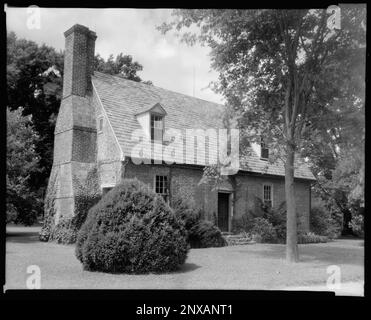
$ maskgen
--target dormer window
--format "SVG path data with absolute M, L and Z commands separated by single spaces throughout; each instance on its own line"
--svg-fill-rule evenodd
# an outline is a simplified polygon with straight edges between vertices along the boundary
M 160 103 L 156 103 L 156 104 L 148 108 L 147 107 L 143 109 L 135 115 L 137 120 L 145 134 L 146 138 L 150 139 L 152 142 L 163 143 L 164 127 L 165 118 L 167 114 L 166 110 L 164 108 Z
M 260 156 L 262 160 L 268 160 L 269 156 L 269 150 L 267 145 L 264 141 L 262 137 L 261 142 L 261 154 Z
M 151 114 L 150 122 L 151 134 L 151 140 L 153 141 L 157 141 L 162 142 L 163 138 L 164 125 L 163 116 L 156 114 Z

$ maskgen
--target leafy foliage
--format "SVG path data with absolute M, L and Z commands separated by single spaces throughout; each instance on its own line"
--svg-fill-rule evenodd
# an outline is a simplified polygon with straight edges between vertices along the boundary
M 58 171 L 52 170 L 50 178 L 48 184 L 47 191 L 44 203 L 44 213 L 43 224 L 39 234 L 39 240 L 46 242 L 51 240 L 52 231 L 55 224 L 56 209 L 56 205 L 55 201 L 57 189 Z
M 286 241 L 286 213 L 285 202 L 283 202 L 276 208 L 263 207 L 263 217 L 265 218 L 272 224 L 276 231 L 277 237 L 277 239 L 281 242 L 285 243 Z M 262 206 L 264 206 L 263 202 L 260 200 Z
M 318 243 L 325 243 L 329 241 L 328 237 L 322 235 L 318 235 L 312 232 L 307 232 L 309 233 L 299 233 L 298 238 L 298 242 L 299 244 Z
M 72 219 L 62 217 L 58 222 L 53 229 L 52 236 L 51 234 L 50 240 L 52 240 L 60 244 L 72 244 L 76 242 L 77 232 L 75 225 L 73 223 Z
M 286 210 L 284 201 L 276 208 L 267 207 L 260 198 L 256 197 L 256 206 L 255 211 L 250 210 L 244 214 L 233 218 L 232 223 L 232 231 L 236 233 L 243 233 L 252 234 L 256 223 L 261 224 L 265 223 L 267 221 L 275 229 L 275 236 L 272 236 L 270 242 L 282 243 L 286 243 Z M 318 207 L 313 207 L 311 214 L 311 230 L 315 233 L 333 238 L 339 234 L 340 227 L 339 220 L 332 217 L 328 212 L 325 212 Z M 298 220 L 298 226 L 299 234 L 303 234 L 302 226 Z M 256 220 L 258 218 L 262 218 L 264 221 L 263 223 L 260 219 Z M 258 240 L 261 241 L 261 236 L 258 236 Z M 327 217 L 325 213 L 328 213 Z
M 266 219 L 261 217 L 256 217 L 258 218 L 254 218 L 253 226 L 252 227 L 251 232 L 255 241 L 260 242 L 276 243 L 278 240 L 276 231 L 272 224 Z
M 201 218 L 201 211 L 196 209 L 192 203 L 178 195 L 175 195 L 171 197 L 171 207 L 173 210 L 175 215 L 179 217 L 184 223 L 186 230 L 190 230 Z
M 185 227 L 187 231 L 187 240 L 191 247 L 192 248 L 222 247 L 226 245 L 226 242 L 221 233 L 220 229 L 215 226 L 212 222 L 201 219 L 203 215 L 202 211 L 196 208 L 188 201 L 179 196 L 172 197 L 172 201 L 171 205 L 174 212 L 184 223 Z
M 139 273 L 174 271 L 185 262 L 188 248 L 184 226 L 180 219 L 176 216 L 162 198 L 158 196 L 144 184 L 135 179 L 129 179 L 124 181 L 109 192 L 89 212 L 87 219 L 79 232 L 76 247 L 76 256 L 82 262 L 84 269 L 93 271 Z
M 364 219 L 363 215 L 362 215 L 358 214 L 360 215 L 355 215 L 352 219 L 350 223 L 353 231 L 358 237 L 364 237 Z
M 217 247 L 221 247 L 226 246 L 226 242 L 221 233 L 220 229 L 213 224 L 212 222 L 204 220 L 200 220 L 192 226 L 188 231 L 188 241 L 192 249 L 193 248 L 202 248 Z
M 253 225 L 253 221 L 254 217 L 253 213 L 250 211 L 248 212 L 238 216 L 233 216 L 232 221 L 232 232 L 237 234 L 244 233 L 248 233 L 250 232 Z
M 61 96 L 63 61 L 63 54 L 48 46 L 44 45 L 39 46 L 35 42 L 17 38 L 14 32 L 9 32 L 7 38 L 7 84 L 8 106 L 11 110 L 15 110 L 22 106 L 23 108 L 22 113 L 25 117 L 31 115 L 36 134 L 40 137 L 35 144 L 35 151 L 39 159 L 37 170 L 30 175 L 30 183 L 35 190 L 45 191 L 47 180 L 49 176 L 52 163 L 54 134 L 55 123 L 59 108 Z
M 97 168 L 95 165 L 88 173 L 86 179 L 81 182 L 78 179 L 74 178 L 75 190 L 76 190 L 74 199 L 75 209 L 74 215 L 72 219 L 72 225 L 77 232 L 81 227 L 85 221 L 89 211 L 94 205 L 98 203 L 101 198 L 101 193 L 98 182 L 98 175 Z
M 22 115 L 22 108 L 18 108 L 17 110 L 11 111 L 7 108 L 7 156 L 6 160 L 7 168 L 6 174 L 7 188 L 7 194 L 6 198 L 7 208 L 7 222 L 22 223 L 29 226 L 37 220 L 42 204 L 40 195 L 32 187 L 31 175 L 38 171 L 39 158 L 35 149 L 35 147 L 39 140 L 39 136 L 35 132 L 31 118 Z
M 56 216 L 55 199 L 57 184 L 57 174 L 52 172 L 48 188 L 50 189 L 45 200 L 45 209 L 43 226 L 39 237 L 41 241 L 56 241 L 57 243 L 68 244 L 76 243 L 77 234 L 86 219 L 89 209 L 95 205 L 100 200 L 101 196 L 98 183 L 97 168 L 93 167 L 88 173 L 86 179 L 80 181 L 74 177 L 75 198 L 74 199 L 74 215 L 70 217 L 61 217 L 56 224 Z
M 336 214 L 331 214 L 331 212 L 319 206 L 313 206 L 311 210 L 310 219 L 310 228 L 313 233 L 320 235 L 326 236 L 330 238 L 335 238 L 339 236 L 341 232 L 341 217 L 336 216 Z
M 177 32 L 186 30 L 180 38 L 191 45 L 198 41 L 211 47 L 212 66 L 219 74 L 219 78 L 213 87 L 226 98 L 229 111 L 237 117 L 238 126 L 245 137 L 244 141 L 259 143 L 262 136 L 270 147 L 272 159 L 282 160 L 285 165 L 287 220 L 287 257 L 289 261 L 298 261 L 297 240 L 297 219 L 293 183 L 295 168 L 295 158 L 322 137 L 332 126 L 323 129 L 323 115 L 330 113 L 335 113 L 345 105 L 357 108 L 365 102 L 359 93 L 364 91 L 364 72 L 365 60 L 365 39 L 366 10 L 364 5 L 352 6 L 342 5 L 341 10 L 341 30 L 327 27 L 328 14 L 325 9 L 315 10 L 232 10 L 201 9 L 174 10 L 172 21 L 159 27 L 164 33 L 174 28 Z
M 119 53 L 114 60 L 114 56 L 111 54 L 106 61 L 99 54 L 95 56 L 94 65 L 94 70 L 104 73 L 119 76 L 124 78 L 130 80 L 138 82 L 144 82 L 137 73 L 143 70 L 143 66 L 138 62 L 133 60 L 132 56 L 128 55 L 123 55 L 123 53 Z M 152 85 L 152 81 L 146 81 L 145 83 Z

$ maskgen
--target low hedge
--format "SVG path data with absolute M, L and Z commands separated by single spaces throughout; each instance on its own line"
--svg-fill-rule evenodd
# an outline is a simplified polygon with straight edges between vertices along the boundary
M 328 237 L 326 236 L 318 235 L 312 232 L 307 232 L 309 233 L 299 233 L 298 236 L 298 244 L 320 243 L 325 243 L 329 241 Z
M 256 242 L 273 243 L 279 242 L 278 241 L 277 233 L 276 231 L 272 224 L 266 219 L 261 217 L 258 217 L 254 219 L 253 226 L 251 230 L 251 235 L 252 233 L 253 238 Z

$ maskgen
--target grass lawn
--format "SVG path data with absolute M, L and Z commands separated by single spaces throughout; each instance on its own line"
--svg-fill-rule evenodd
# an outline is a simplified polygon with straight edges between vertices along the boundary
M 315 244 L 299 245 L 300 262 L 296 264 L 288 264 L 285 260 L 285 246 L 277 244 L 254 244 L 219 248 L 197 249 L 191 249 L 186 262 L 178 272 L 159 275 L 155 274 L 141 275 L 111 274 L 83 271 L 80 263 L 74 255 L 74 246 L 39 242 L 38 237 L 39 227 L 29 227 L 7 226 L 6 258 L 6 289 L 26 289 L 27 269 L 28 265 L 39 265 L 41 272 L 41 289 L 50 289 L 180 289 L 286 289 L 311 286 L 315 288 L 325 285 L 328 275 L 326 271 L 329 265 L 338 265 L 341 269 L 341 281 L 362 285 L 364 277 L 364 249 L 362 240 L 356 240 L 344 239 L 322 244 Z

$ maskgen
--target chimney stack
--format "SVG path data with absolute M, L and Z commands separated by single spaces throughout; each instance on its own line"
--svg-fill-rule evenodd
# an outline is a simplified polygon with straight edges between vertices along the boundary
M 62 217 L 74 216 L 75 212 L 75 197 L 78 187 L 77 181 L 83 183 L 86 176 L 96 166 L 97 140 L 95 109 L 93 104 L 92 79 L 96 34 L 84 26 L 76 24 L 64 33 L 65 39 L 63 94 L 55 128 L 54 153 L 51 177 L 55 177 L 55 194 L 51 193 L 53 189 L 48 190 L 49 195 L 54 198 L 56 208 L 55 217 L 55 224 Z M 53 179 L 49 179 L 52 184 Z
M 78 24 L 77 23 L 64 33 L 65 39 L 64 75 L 63 90 L 63 98 L 67 97 L 70 95 L 75 95 L 83 97 L 91 90 L 91 75 L 93 74 L 94 58 L 96 33 L 90 30 L 86 27 Z

